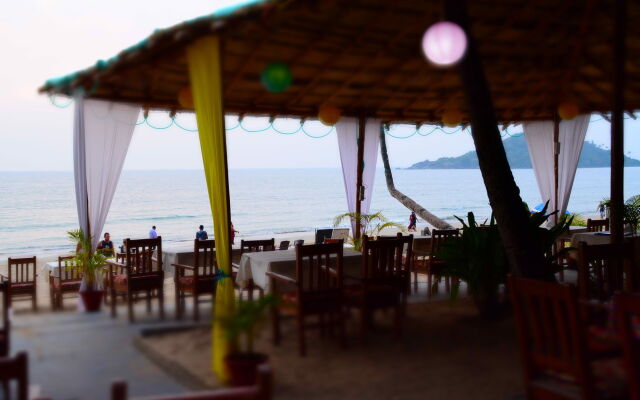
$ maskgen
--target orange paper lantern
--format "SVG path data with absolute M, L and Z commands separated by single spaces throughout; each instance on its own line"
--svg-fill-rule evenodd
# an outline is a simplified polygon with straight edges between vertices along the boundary
M 337 107 L 330 105 L 324 105 L 320 107 L 318 115 L 319 120 L 325 125 L 329 126 L 333 126 L 339 121 L 341 112 Z
M 462 112 L 457 109 L 449 109 L 444 112 L 442 116 L 442 123 L 448 127 L 455 127 L 459 126 L 462 122 Z
M 178 96 L 178 102 L 180 106 L 186 109 L 193 109 L 194 107 L 193 97 L 192 92 L 190 87 L 184 87 L 179 91 Z
M 562 120 L 570 120 L 574 118 L 579 114 L 579 110 L 578 106 L 575 102 L 571 101 L 567 101 L 562 103 L 558 106 L 558 114 Z

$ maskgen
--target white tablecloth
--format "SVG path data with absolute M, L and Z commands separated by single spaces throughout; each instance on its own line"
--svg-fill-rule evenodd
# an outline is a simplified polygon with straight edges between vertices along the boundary
M 42 266 L 42 271 L 45 272 L 49 272 L 55 275 L 56 274 L 59 267 L 58 261 L 51 261 L 53 262 L 48 262 Z
M 270 292 L 270 279 L 266 276 L 266 272 L 273 271 L 288 276 L 293 277 L 295 273 L 296 259 L 295 249 L 283 251 L 273 251 L 246 253 L 243 254 L 239 264 L 239 270 L 235 281 L 241 285 L 253 278 L 254 283 L 263 288 L 266 292 Z M 354 250 L 344 249 L 343 254 L 343 266 L 345 274 L 356 275 L 360 271 L 361 253 Z
M 606 232 L 585 232 L 581 233 L 576 233 L 571 237 L 572 247 L 578 247 L 579 242 L 585 242 L 589 245 L 609 244 L 611 241 L 611 236 Z M 634 237 L 630 235 L 625 235 L 625 240 L 632 240 L 637 241 L 640 237 L 640 232 Z

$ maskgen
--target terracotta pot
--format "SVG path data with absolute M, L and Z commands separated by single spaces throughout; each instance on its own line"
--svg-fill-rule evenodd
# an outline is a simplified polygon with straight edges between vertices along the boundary
M 82 299 L 84 307 L 87 312 L 95 312 L 100 311 L 102 302 L 102 298 L 105 291 L 99 290 L 82 290 L 79 292 Z
M 269 359 L 267 355 L 259 353 L 233 353 L 225 357 L 225 361 L 230 377 L 230 384 L 233 386 L 244 386 L 255 385 L 257 378 L 257 366 L 264 363 Z

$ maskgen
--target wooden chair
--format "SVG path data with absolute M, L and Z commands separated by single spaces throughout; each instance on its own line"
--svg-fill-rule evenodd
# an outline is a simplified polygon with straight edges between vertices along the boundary
M 82 275 L 79 270 L 75 268 L 75 264 L 73 260 L 74 256 L 66 256 L 62 257 L 58 257 L 58 268 L 53 273 L 49 272 L 49 280 L 51 304 L 52 310 L 63 309 L 63 299 L 65 293 L 76 293 L 79 291 L 82 279 Z
M 629 386 L 629 398 L 633 400 L 640 400 L 640 299 L 640 295 L 636 294 L 617 294 L 614 298 L 615 319 L 623 349 L 623 360 L 627 379 Z
M 578 291 L 580 299 L 585 300 L 610 301 L 616 291 L 635 292 L 640 289 L 638 266 L 634 264 L 634 251 L 633 244 L 629 242 L 618 245 L 614 244 L 588 245 L 584 242 L 580 242 L 578 246 Z
M 226 388 L 209 391 L 191 392 L 183 394 L 154 396 L 145 396 L 143 400 L 271 400 L 273 395 L 273 375 L 271 367 L 267 364 L 258 366 L 257 382 L 254 386 Z M 128 400 L 128 387 L 126 382 L 113 382 L 111 389 L 111 400 Z
M 193 316 L 195 321 L 199 321 L 199 296 L 203 294 L 211 294 L 215 300 L 216 286 L 216 273 L 218 272 L 216 259 L 215 244 L 215 240 L 202 240 L 194 239 L 193 265 L 172 264 L 175 268 L 174 280 L 175 284 L 176 310 L 177 318 L 181 320 L 185 309 L 185 294 L 191 294 L 193 298 L 193 302 L 194 312 Z
M 278 247 L 278 250 L 287 250 L 289 249 L 290 241 L 286 240 L 282 240 L 284 241 L 281 241 Z
M 252 252 L 271 251 L 275 251 L 275 240 L 273 238 L 266 240 L 241 240 L 240 253 L 240 258 L 245 253 Z M 264 289 L 255 284 L 251 279 L 245 288 L 240 289 L 240 296 L 242 299 L 243 292 L 247 291 L 249 300 L 253 300 L 253 291 L 257 289 L 261 298 L 264 294 Z M 231 265 L 234 269 L 238 269 L 238 265 L 236 264 Z M 234 283 L 235 281 L 235 275 L 238 273 L 234 271 L 233 276 Z
M 291 277 L 270 271 L 266 274 L 271 280 L 272 290 L 277 294 L 277 283 L 283 283 L 288 284 L 290 289 L 295 288 L 293 292 L 283 295 L 284 304 L 274 306 L 272 310 L 274 341 L 275 345 L 280 343 L 280 312 L 282 307 L 289 309 L 295 313 L 297 320 L 299 355 L 306 356 L 306 350 L 305 329 L 320 327 L 322 334 L 325 328 L 325 317 L 329 316 L 329 326 L 337 325 L 342 343 L 345 344 L 345 320 L 343 312 L 343 242 L 302 246 L 296 246 L 296 268 L 295 277 Z M 305 322 L 309 316 L 317 316 L 319 321 L 316 325 Z
M 357 283 L 348 287 L 346 300 L 349 306 L 359 307 L 361 314 L 361 320 L 360 335 L 362 342 L 366 343 L 368 331 L 372 321 L 373 312 L 379 309 L 393 308 L 395 312 L 395 337 L 401 336 L 404 311 L 403 293 L 405 293 L 406 277 L 410 272 L 404 270 L 403 259 L 403 242 L 400 238 L 372 241 L 364 234 L 362 245 L 362 256 L 360 277 L 346 276 Z
M 9 296 L 12 302 L 14 298 L 31 298 L 33 311 L 37 311 L 38 307 L 37 302 L 37 285 L 36 262 L 36 257 L 20 258 L 8 258 L 8 270 Z
M 1 309 L 2 326 L 0 328 L 0 357 L 7 357 L 10 352 L 10 341 L 11 331 L 10 310 L 9 285 L 7 281 L 1 282 L 0 280 L 0 301 L 3 303 L 0 305 Z
M 146 293 L 147 312 L 151 312 L 151 297 L 157 297 L 159 302 L 160 317 L 164 320 L 164 272 L 162 266 L 162 241 L 160 236 L 154 239 L 125 239 L 126 255 L 124 264 L 113 260 L 108 260 L 111 298 L 111 316 L 116 318 L 116 295 L 122 295 L 126 298 L 128 309 L 128 317 L 130 322 L 134 322 L 133 305 L 137 295 Z M 156 260 L 152 255 L 156 250 L 159 256 Z
M 26 352 L 20 352 L 15 357 L 9 358 L 10 357 L 0 358 L 0 382 L 2 383 L 4 399 L 29 400 L 28 357 Z M 11 383 L 15 381 L 16 383 L 16 392 L 13 396 L 11 392 Z
M 393 239 L 401 240 L 403 244 L 403 251 L 402 272 L 406 275 L 405 280 L 406 281 L 404 290 L 403 295 L 403 302 L 406 306 L 407 297 L 411 292 L 411 272 L 413 269 L 414 260 L 413 245 L 413 234 L 408 235 L 404 236 L 399 231 L 396 236 L 378 236 L 376 240 L 395 240 Z
M 444 261 L 435 255 L 439 252 L 443 244 L 447 241 L 455 238 L 459 238 L 460 234 L 459 229 L 443 230 L 433 229 L 431 239 L 431 246 L 429 256 L 414 260 L 413 264 L 414 286 L 417 291 L 418 273 L 427 274 L 427 283 L 428 297 L 430 299 L 434 290 L 433 283 L 434 278 L 437 284 L 442 277 L 442 271 L 445 265 Z M 450 277 L 444 277 L 447 291 L 450 291 L 451 283 Z
M 609 220 L 607 217 L 606 219 L 596 220 L 588 219 L 587 222 L 587 226 L 586 228 L 587 232 L 598 232 L 609 231 L 610 227 Z
M 596 391 L 592 374 L 588 364 L 585 336 L 586 331 L 578 312 L 578 306 L 575 290 L 572 286 L 525 279 L 508 276 L 509 289 L 512 299 L 524 376 L 524 381 L 528 399 L 594 399 Z

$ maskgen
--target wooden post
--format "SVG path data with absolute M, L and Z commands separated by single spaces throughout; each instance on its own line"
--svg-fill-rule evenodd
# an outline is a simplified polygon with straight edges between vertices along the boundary
M 559 135 L 559 129 L 560 121 L 558 116 L 556 112 L 554 119 L 553 141 L 554 163 L 554 204 L 555 210 L 561 211 L 558 202 L 558 195 L 559 173 L 559 154 L 560 150 Z M 560 216 L 557 212 L 554 219 L 557 225 Z
M 465 30 L 468 42 L 466 52 L 459 65 L 459 72 L 463 82 L 465 96 L 470 115 L 472 133 L 481 171 L 491 206 L 497 221 L 512 272 L 517 275 L 538 279 L 555 280 L 553 272 L 545 270 L 542 250 L 538 248 L 537 240 L 529 221 L 529 212 L 525 209 L 507 159 L 499 130 L 488 84 L 484 72 L 482 60 L 478 53 L 469 25 L 466 0 L 445 0 L 445 18 L 459 25 Z
M 358 120 L 357 163 L 356 193 L 356 208 L 355 210 L 357 215 L 355 227 L 356 227 L 356 232 L 354 232 L 354 238 L 359 239 L 361 236 L 361 221 L 360 217 L 361 211 L 362 191 L 362 187 L 364 164 L 364 152 L 365 134 L 366 116 L 360 116 Z
M 626 0 L 615 0 L 615 7 L 614 67 L 613 74 L 613 111 L 611 117 L 611 211 L 610 219 L 611 243 L 622 243 L 624 238 L 623 225 L 623 212 L 624 152 L 624 100 L 626 43 Z

